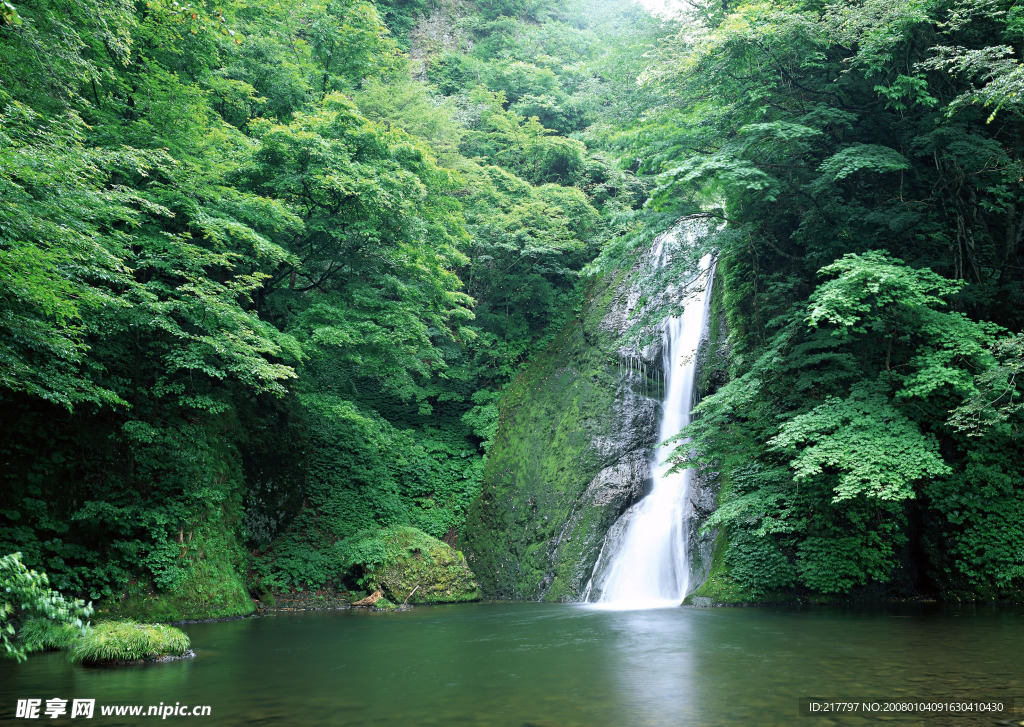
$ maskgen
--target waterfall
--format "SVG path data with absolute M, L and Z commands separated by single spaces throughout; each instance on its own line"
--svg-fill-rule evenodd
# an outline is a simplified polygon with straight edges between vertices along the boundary
M 689 523 L 692 513 L 688 492 L 694 471 L 690 470 L 669 474 L 667 461 L 673 447 L 658 446 L 651 464 L 652 487 L 649 493 L 624 513 L 608 532 L 583 599 L 611 609 L 635 609 L 679 606 L 688 591 L 690 566 L 688 555 Z M 662 442 L 678 433 L 691 419 L 697 350 L 708 323 L 712 271 L 709 255 L 701 259 L 701 273 L 684 290 L 683 313 L 662 323 L 664 345 L 662 351 L 665 390 L 658 439 Z M 664 265 L 665 244 L 676 242 L 673 236 L 665 235 L 653 252 L 656 265 Z

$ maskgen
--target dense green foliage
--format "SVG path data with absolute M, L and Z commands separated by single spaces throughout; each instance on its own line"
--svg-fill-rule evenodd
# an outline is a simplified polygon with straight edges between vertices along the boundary
M 62 627 L 71 627 L 79 636 L 87 630 L 85 621 L 93 612 L 92 606 L 80 600 L 70 600 L 49 588 L 50 582 L 47 574 L 27 568 L 23 562 L 20 553 L 0 556 L 0 642 L 3 646 L 2 656 L 22 661 L 28 652 L 48 646 L 47 639 L 40 638 L 44 632 L 59 630 L 64 637 L 68 634 Z
M 597 18 L 583 2 L 534 9 L 511 4 L 473 8 L 348 0 L 117 3 L 22 0 L 4 4 L 0 24 L 0 140 L 0 407 L 6 435 L 0 447 L 5 464 L 0 498 L 0 552 L 21 550 L 28 565 L 49 571 L 57 588 L 103 600 L 103 613 L 164 620 L 245 614 L 252 610 L 249 593 L 317 585 L 353 585 L 361 573 L 336 550 L 361 531 L 409 525 L 454 544 L 477 492 L 502 389 L 521 365 L 572 313 L 579 276 L 615 229 L 601 218 L 640 205 L 644 188 L 603 153 L 600 139 L 584 130 L 614 113 L 608 99 L 633 79 L 600 75 L 617 61 L 602 37 L 630 38 L 629 22 L 659 26 L 631 7 L 608 4 Z
M 721 472 L 724 485 L 713 521 L 723 532 L 713 593 L 740 592 L 739 601 L 775 597 L 781 592 L 819 598 L 854 592 L 897 595 L 925 592 L 960 598 L 1021 598 L 1024 527 L 1015 515 L 1021 506 L 1018 368 L 1022 293 L 1021 145 L 1024 120 L 1018 98 L 1020 14 L 1014 3 L 968 0 L 896 3 L 879 0 L 829 4 L 781 0 L 704 5 L 646 73 L 646 82 L 667 94 L 665 106 L 646 123 L 624 133 L 627 143 L 650 150 L 644 165 L 661 180 L 653 200 L 665 208 L 699 205 L 727 225 L 714 241 L 730 334 L 732 380 L 702 402 L 693 430 L 700 463 Z
M 1019 598 L 1024 576 L 1024 501 L 1020 484 L 1024 228 L 1020 40 L 1024 17 L 1011 0 L 691 2 L 681 22 L 664 22 L 619 2 L 493 0 L 475 5 L 378 0 L 228 0 L 224 3 L 13 0 L 0 4 L 0 411 L 3 423 L 0 552 L 19 551 L 59 589 L 104 601 L 107 613 L 167 619 L 248 614 L 252 595 L 275 589 L 357 585 L 370 571 L 354 554 L 368 534 L 408 527 L 457 547 L 471 508 L 496 534 L 507 526 L 535 532 L 516 546 L 479 531 L 474 551 L 495 580 L 514 554 L 523 574 L 506 594 L 576 594 L 580 540 L 549 578 L 539 564 L 569 513 L 559 504 L 557 522 L 533 522 L 516 476 L 543 479 L 553 501 L 603 468 L 580 432 L 563 434 L 580 459 L 570 470 L 515 435 L 539 422 L 580 422 L 573 409 L 607 397 L 613 343 L 586 331 L 587 293 L 604 295 L 654 234 L 693 213 L 724 225 L 712 239 L 729 342 L 728 382 L 704 400 L 694 431 L 698 462 L 722 473 L 714 588 L 750 600 L 776 594 L 937 593 L 964 598 Z M 670 286 L 700 254 L 660 269 L 648 285 Z M 528 395 L 571 411 L 517 410 Z M 569 352 L 587 381 L 563 371 L 558 352 Z M 606 526 L 607 515 L 588 512 L 588 539 Z M 523 473 L 507 470 L 529 451 Z
M 24 645 L 26 652 L 45 650 L 70 650 L 82 638 L 85 631 L 72 623 L 58 622 L 42 618 L 31 618 L 24 623 L 18 633 L 19 640 Z

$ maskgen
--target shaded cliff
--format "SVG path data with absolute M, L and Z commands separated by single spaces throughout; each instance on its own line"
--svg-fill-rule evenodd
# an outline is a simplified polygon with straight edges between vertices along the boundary
M 663 381 L 660 335 L 647 335 L 647 345 L 624 344 L 625 335 L 651 302 L 644 290 L 653 266 L 650 250 L 642 252 L 631 268 L 610 273 L 593 283 L 579 318 L 519 375 L 502 400 L 498 432 L 490 452 L 480 496 L 470 510 L 466 534 L 470 563 L 488 597 L 556 601 L 579 601 L 587 585 L 609 528 L 650 487 L 650 457 L 657 440 Z M 693 564 L 699 583 L 710 564 L 710 539 L 696 535 L 715 499 L 713 475 L 700 478 L 702 489 L 693 493 L 693 549 L 706 556 Z M 715 380 L 718 366 L 702 363 L 702 379 Z M 699 355 L 707 359 L 706 344 Z
M 470 563 L 488 597 L 522 599 L 577 600 L 589 578 L 605 533 L 617 516 L 643 492 L 648 476 L 648 454 L 657 434 L 657 399 L 646 395 L 656 390 L 655 354 L 619 348 L 619 339 L 629 326 L 641 295 L 635 282 L 648 260 L 642 256 L 632 269 L 607 274 L 592 285 L 579 318 L 561 332 L 560 336 L 517 377 L 501 402 L 499 427 L 489 455 L 480 496 L 470 509 L 466 532 Z
M 695 471 L 688 493 L 689 505 L 686 509 L 689 519 L 687 550 L 690 562 L 690 586 L 687 601 L 694 593 L 704 589 L 713 569 L 715 553 L 725 546 L 723 534 L 718 529 L 702 534 L 701 528 L 719 505 L 722 480 L 721 473 L 705 468 Z M 720 278 L 716 274 L 709 309 L 709 321 L 698 350 L 694 387 L 695 400 L 694 407 L 706 395 L 713 393 L 730 380 L 730 348 L 724 305 L 725 289 Z

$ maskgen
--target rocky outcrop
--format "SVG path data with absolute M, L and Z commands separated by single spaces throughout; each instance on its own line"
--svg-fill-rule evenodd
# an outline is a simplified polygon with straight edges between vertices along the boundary
M 690 562 L 690 594 L 695 591 L 707 580 L 712 567 L 717 531 L 702 533 L 701 528 L 718 506 L 718 496 L 721 484 L 718 473 L 705 469 L 695 472 L 689 488 L 689 505 L 685 510 L 689 514 L 687 550 Z M 728 363 L 731 357 L 722 299 L 723 287 L 717 281 L 712 290 L 709 321 L 698 351 L 694 385 L 696 403 L 705 396 L 714 392 L 729 381 Z
M 659 324 L 666 311 L 655 304 L 680 297 L 676 281 L 687 276 L 658 266 L 659 244 L 656 240 L 651 249 L 639 254 L 631 268 L 609 273 L 593 284 L 580 317 L 513 382 L 501 403 L 499 428 L 486 467 L 481 495 L 471 508 L 467 528 L 467 555 L 487 597 L 574 602 L 582 598 L 610 527 L 651 487 L 650 460 L 657 441 L 664 378 Z M 690 490 L 691 585 L 703 583 L 711 566 L 715 533 L 701 535 L 700 528 L 716 507 L 718 483 L 714 472 L 699 472 Z M 698 353 L 697 391 L 712 391 L 726 380 L 726 339 L 719 295 L 714 297 L 710 328 Z

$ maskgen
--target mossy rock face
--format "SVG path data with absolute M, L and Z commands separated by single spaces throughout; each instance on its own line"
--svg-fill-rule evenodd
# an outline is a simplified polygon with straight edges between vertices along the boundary
M 643 495 L 650 483 L 649 456 L 657 438 L 662 382 L 660 339 L 643 348 L 622 345 L 623 334 L 636 322 L 643 298 L 636 281 L 653 265 L 646 255 L 640 254 L 633 268 L 609 272 L 590 286 L 580 318 L 563 329 L 557 339 L 534 359 L 508 387 L 499 406 L 499 427 L 489 454 L 480 495 L 469 510 L 466 530 L 467 554 L 488 598 L 558 601 L 579 601 L 589 580 L 607 532 L 623 511 Z
M 709 572 L 700 585 L 686 596 L 684 604 L 704 607 L 719 605 L 739 605 L 754 604 L 758 602 L 757 596 L 735 581 L 730 572 L 726 557 L 729 545 L 727 532 L 722 529 L 714 540 L 714 549 Z
M 489 453 L 479 498 L 470 507 L 466 531 L 467 554 L 487 597 L 522 600 L 577 601 L 582 598 L 609 529 L 627 509 L 647 492 L 651 484 L 650 463 L 657 442 L 664 382 L 660 320 L 645 319 L 645 310 L 657 310 L 672 287 L 651 289 L 651 271 L 659 266 L 657 241 L 650 249 L 638 251 L 633 267 L 609 272 L 592 284 L 579 319 L 565 328 L 549 348 L 537 356 L 508 388 L 499 406 L 499 428 Z M 713 473 L 707 473 L 692 493 L 691 552 L 698 554 L 690 582 L 702 581 L 709 568 L 714 535 L 698 536 L 700 527 L 714 508 L 717 485 Z M 697 390 L 712 390 L 728 377 L 723 369 L 728 353 L 724 319 L 716 313 L 699 353 Z M 631 330 L 638 323 L 642 331 L 640 343 L 634 342 Z
M 396 604 L 408 603 L 446 603 L 478 600 L 481 596 L 479 587 L 461 552 L 415 528 L 409 527 L 396 527 L 375 532 L 368 536 L 383 545 L 383 562 L 366 566 L 365 581 L 383 592 L 387 599 Z
M 246 554 L 233 533 L 223 524 L 197 528 L 188 544 L 183 578 L 169 591 L 161 591 L 146 583 L 141 583 L 131 588 L 117 601 L 105 601 L 98 606 L 97 614 L 107 618 L 123 618 L 143 621 L 164 622 L 229 618 L 249 615 L 255 611 L 255 605 L 249 595 L 241 574 L 244 567 Z
M 72 660 L 92 665 L 131 663 L 163 660 L 169 658 L 191 655 L 189 637 L 178 628 L 161 624 L 144 624 L 133 621 L 108 621 L 95 624 L 71 649 Z

